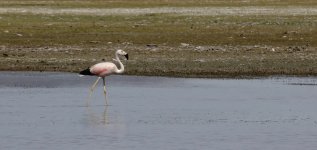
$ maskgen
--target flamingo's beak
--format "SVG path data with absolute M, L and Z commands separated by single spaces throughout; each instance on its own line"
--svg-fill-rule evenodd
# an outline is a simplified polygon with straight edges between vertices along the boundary
M 126 55 L 123 55 L 126 57 L 127 61 L 129 57 L 127 53 Z

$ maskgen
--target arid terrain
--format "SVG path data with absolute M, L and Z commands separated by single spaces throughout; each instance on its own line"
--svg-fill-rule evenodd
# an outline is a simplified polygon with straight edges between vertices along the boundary
M 49 0 L 38 1 L 28 0 L 17 0 L 13 1 L 0 1 L 0 70 L 27 71 L 57 71 L 76 72 L 86 68 L 93 64 L 104 60 L 111 61 L 116 49 L 123 49 L 129 53 L 131 59 L 123 62 L 126 66 L 126 74 L 133 75 L 146 75 L 192 77 L 247 77 L 277 75 L 295 75 L 302 76 L 317 75 L 317 2 L 310 0 L 263 1 L 259 0 L 249 1 L 238 0 L 234 1 L 194 0 L 174 1 L 163 0 L 111 1 L 101 1 L 93 0 L 83 1 Z

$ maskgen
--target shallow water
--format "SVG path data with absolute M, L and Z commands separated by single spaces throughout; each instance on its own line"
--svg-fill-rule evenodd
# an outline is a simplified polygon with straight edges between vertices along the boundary
M 248 80 L 222 79 L 191 79 L 152 77 L 118 76 L 111 76 L 107 79 L 108 99 L 111 106 L 103 107 L 104 99 L 101 84 L 95 89 L 90 107 L 84 107 L 88 96 L 88 88 L 96 78 L 92 77 L 79 78 L 76 74 L 66 73 L 12 72 L 0 72 L 0 149 L 12 150 L 29 149 L 53 150 L 58 149 L 94 150 L 109 149 L 133 149 L 142 150 L 155 149 L 184 150 L 201 149 L 234 150 L 275 149 L 295 150 L 299 149 L 312 150 L 317 148 L 317 78 L 303 78 L 281 77 Z

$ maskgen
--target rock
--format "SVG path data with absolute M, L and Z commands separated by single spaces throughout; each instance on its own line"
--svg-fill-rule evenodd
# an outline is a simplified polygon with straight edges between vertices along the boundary
M 190 44 L 186 43 L 181 43 L 181 47 L 189 47 Z
M 155 48 L 159 46 L 156 44 L 147 44 L 146 46 L 150 48 Z
M 202 51 L 206 49 L 202 46 L 198 46 L 194 48 L 196 49 L 194 50 Z

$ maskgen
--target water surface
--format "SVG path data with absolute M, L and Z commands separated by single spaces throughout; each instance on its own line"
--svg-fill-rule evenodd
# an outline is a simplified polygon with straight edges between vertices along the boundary
M 111 106 L 103 107 L 104 100 L 101 83 L 93 94 L 91 106 L 84 107 L 88 96 L 88 88 L 96 78 L 92 77 L 79 78 L 76 74 L 68 73 L 11 72 L 0 72 L 0 149 L 12 150 L 29 149 L 52 150 L 61 149 L 92 150 L 117 149 L 131 149 L 142 150 L 155 149 L 184 150 L 201 149 L 234 150 L 275 149 L 295 150 L 299 149 L 312 150 L 317 148 L 317 78 L 308 78 L 278 77 L 248 80 L 242 79 L 192 79 L 153 77 L 119 76 L 110 76 L 107 80 L 108 99 Z

